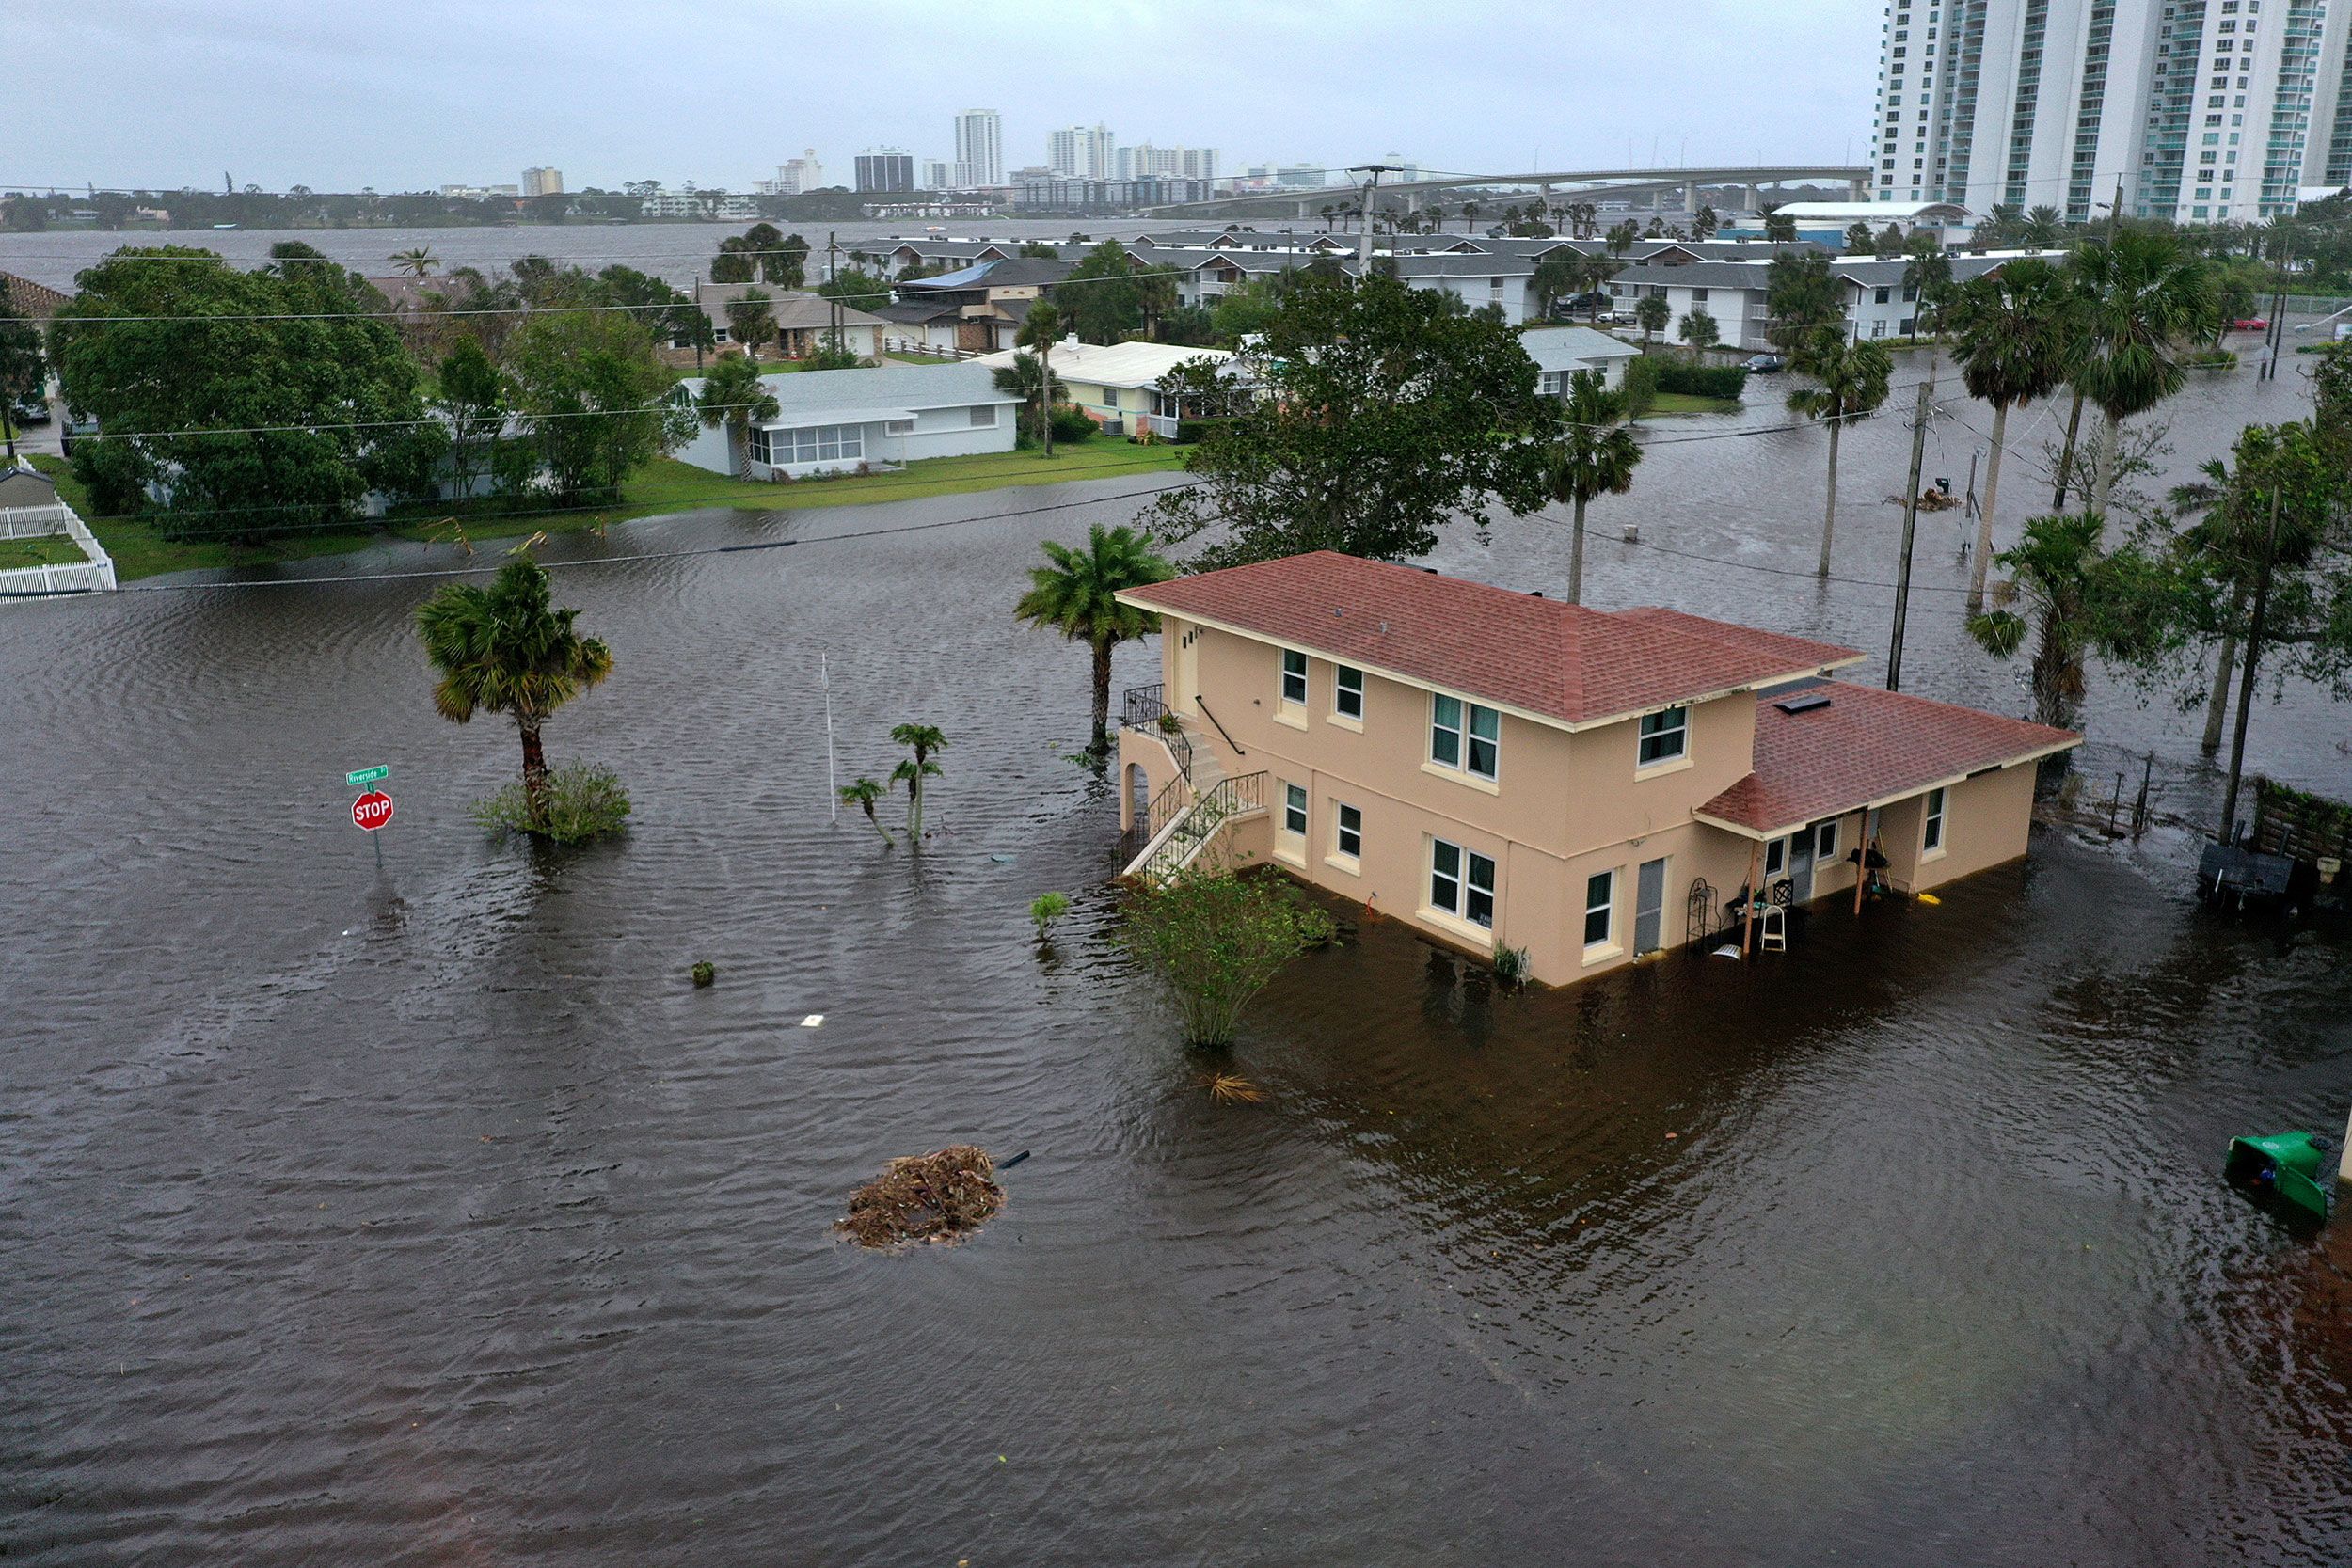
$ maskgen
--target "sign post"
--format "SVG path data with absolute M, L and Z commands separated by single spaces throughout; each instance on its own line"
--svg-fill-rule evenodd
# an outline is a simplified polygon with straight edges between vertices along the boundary
M 371 789 L 359 796 L 353 804 L 351 814 L 355 825 L 370 835 L 373 843 L 377 868 L 384 866 L 381 839 L 375 835 L 394 817 L 394 803 L 390 797 L 380 790 Z M 382 779 L 389 775 L 389 768 L 379 766 L 372 768 L 357 770 L 347 775 L 349 783 L 355 785 Z

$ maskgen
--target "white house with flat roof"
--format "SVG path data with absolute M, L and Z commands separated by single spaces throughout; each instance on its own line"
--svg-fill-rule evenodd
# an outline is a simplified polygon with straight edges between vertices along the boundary
M 679 460 L 713 472 L 754 479 L 797 478 L 899 465 L 927 458 L 1009 451 L 1015 447 L 1017 395 L 997 390 L 990 370 L 970 363 L 805 372 L 763 375 L 762 384 L 779 404 L 779 414 L 750 431 L 748 471 L 740 469 L 726 428 L 699 427 L 693 439 L 676 454 Z M 694 377 L 681 383 L 690 395 L 699 398 L 704 382 Z
M 1067 400 L 1083 410 L 1110 435 L 1130 435 L 1147 432 L 1162 438 L 1174 438 L 1178 409 L 1158 389 L 1159 382 L 1180 364 L 1204 358 L 1226 367 L 1234 357 L 1230 351 L 1207 347 L 1164 344 L 1138 341 L 1107 345 L 1089 344 L 1072 339 L 1056 345 L 1050 355 L 1052 375 L 1064 386 Z M 1021 350 L 1009 349 L 978 357 L 970 363 L 992 371 L 1010 366 Z
M 1520 344 L 1538 367 L 1538 390 L 1546 396 L 1565 397 L 1569 377 L 1580 370 L 1599 371 L 1609 388 L 1622 387 L 1627 363 L 1641 355 L 1639 347 L 1588 326 L 1560 325 L 1526 328 L 1519 336 Z

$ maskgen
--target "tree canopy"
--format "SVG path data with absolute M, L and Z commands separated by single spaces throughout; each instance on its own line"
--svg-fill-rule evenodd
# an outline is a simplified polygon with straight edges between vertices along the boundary
M 1177 543 L 1200 537 L 1220 524 L 1225 531 L 1198 557 L 1200 566 L 1222 566 L 1326 547 L 1388 561 L 1422 554 L 1434 547 L 1440 524 L 1458 516 L 1485 528 L 1491 502 L 1525 514 L 1546 500 L 1541 443 L 1532 437 L 1551 428 L 1549 405 L 1535 391 L 1536 372 L 1511 328 L 1483 317 L 1448 315 L 1437 297 L 1379 274 L 1359 280 L 1301 272 L 1264 328 L 1262 347 L 1249 361 L 1266 394 L 1192 450 L 1186 467 L 1201 483 L 1167 494 L 1152 507 L 1152 534 Z

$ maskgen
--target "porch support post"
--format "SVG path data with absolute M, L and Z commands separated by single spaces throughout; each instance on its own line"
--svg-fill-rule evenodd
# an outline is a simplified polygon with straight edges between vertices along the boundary
M 1762 841 L 1753 842 L 1746 884 L 1748 895 L 1743 899 L 1742 921 L 1741 955 L 1743 960 L 1750 955 L 1754 920 L 1754 909 L 1758 889 L 1757 882 L 1761 869 Z
M 1857 846 L 1857 875 L 1854 892 L 1853 911 L 1858 917 L 1862 908 L 1864 888 L 1867 875 L 1867 861 L 1870 850 L 1868 832 L 1869 810 L 1866 807 L 1858 816 L 1856 838 Z

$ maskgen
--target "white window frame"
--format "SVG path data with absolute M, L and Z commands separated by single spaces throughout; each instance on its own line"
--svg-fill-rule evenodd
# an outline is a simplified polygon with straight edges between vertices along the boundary
M 1927 792 L 1923 799 L 1921 860 L 1940 858 L 1946 853 L 1948 823 L 1949 799 L 1947 786 L 1938 786 Z
M 1786 873 L 1792 841 L 1789 836 L 1768 840 L 1765 846 L 1763 878 L 1768 886 L 1772 879 Z
M 995 428 L 999 423 L 998 405 L 991 404 L 973 405 L 969 408 L 969 420 L 971 428 Z
M 1446 694 L 1432 692 L 1429 718 L 1428 762 L 1431 767 L 1455 771 L 1462 768 L 1464 733 L 1466 726 L 1465 705 L 1461 699 Z M 1440 754 L 1439 740 L 1441 736 L 1449 737 L 1454 755 L 1450 758 Z M 1453 721 L 1448 723 L 1443 716 L 1446 705 L 1452 705 L 1454 711 Z
M 1824 864 L 1835 863 L 1838 852 L 1840 819 L 1833 818 L 1815 825 L 1813 830 L 1815 847 L 1814 859 L 1817 871 Z
M 1366 679 L 1363 670 L 1344 665 L 1336 665 L 1333 696 L 1333 717 L 1335 721 L 1360 729 L 1364 716 Z M 1352 712 L 1348 705 L 1351 699 L 1354 705 Z
M 1428 908 L 1441 916 L 1492 936 L 1498 906 L 1496 884 L 1497 864 L 1494 859 L 1455 842 L 1432 837 L 1428 863 Z M 1452 902 L 1439 902 L 1439 879 L 1453 884 Z M 1454 858 L 1454 869 L 1449 873 L 1440 868 L 1440 859 L 1449 850 Z M 1476 897 L 1484 895 L 1486 919 L 1481 920 L 1474 911 Z M 1485 885 L 1478 884 L 1478 868 L 1483 862 L 1485 869 Z
M 1615 893 L 1619 874 L 1615 867 L 1587 875 L 1586 897 L 1581 932 L 1583 938 L 1582 946 L 1588 958 L 1617 950 Z M 1593 916 L 1597 913 L 1603 918 L 1603 933 L 1596 939 L 1591 934 Z M 1594 883 L 1606 882 L 1605 893 L 1597 903 L 1594 895 Z
M 1362 819 L 1360 808 L 1352 804 L 1334 800 L 1332 804 L 1333 849 L 1327 862 L 1341 869 L 1355 872 L 1359 871 L 1362 847 Z M 1351 836 L 1355 847 L 1348 847 Z
M 1688 705 L 1676 705 L 1640 717 L 1637 721 L 1637 771 L 1648 771 L 1689 761 L 1692 713 Z M 1674 750 L 1653 756 L 1647 754 L 1653 742 L 1661 742 L 1669 738 L 1674 740 Z M 1678 722 L 1651 729 L 1653 721 L 1678 718 Z
M 1310 665 L 1307 654 L 1300 650 L 1283 649 L 1280 656 L 1279 700 L 1284 706 L 1303 706 L 1308 700 Z M 1295 684 L 1295 696 L 1292 693 L 1294 680 Z

